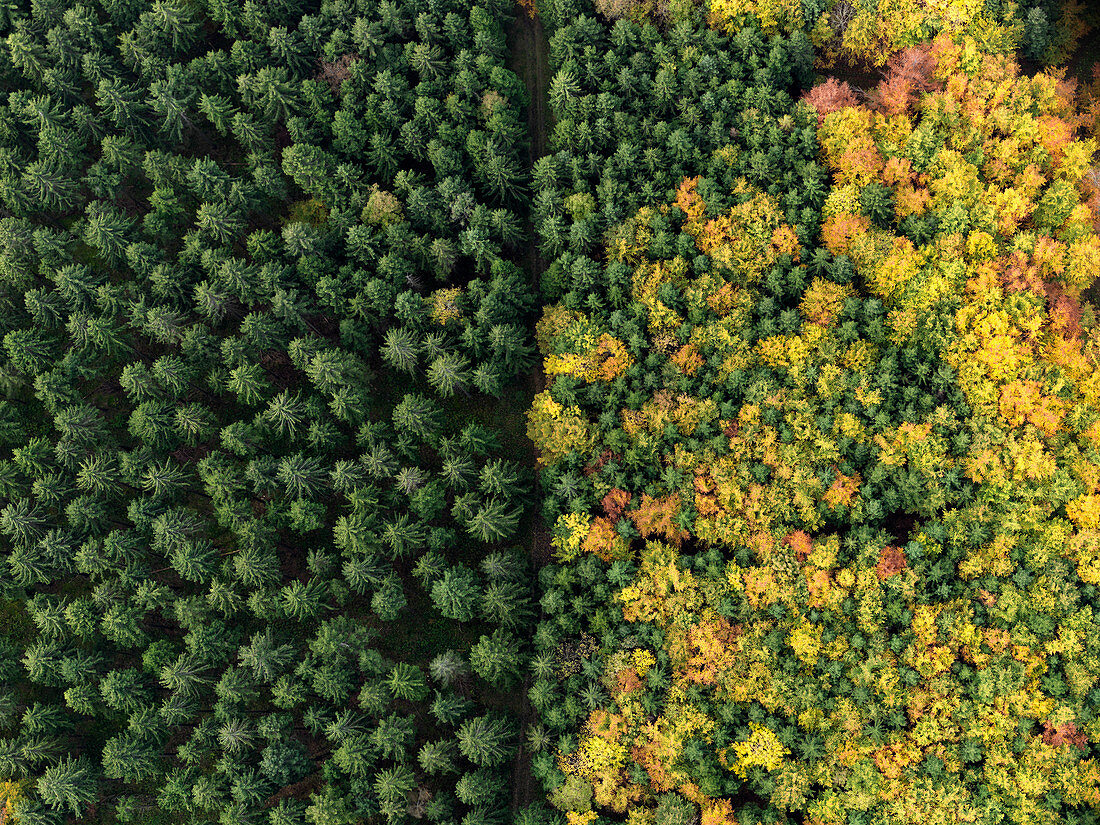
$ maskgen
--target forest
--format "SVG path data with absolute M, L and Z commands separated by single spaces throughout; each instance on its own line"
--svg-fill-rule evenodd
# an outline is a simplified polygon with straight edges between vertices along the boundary
M 1100 9 L 1067 0 L 8 0 L 0 15 L 0 825 L 1092 825 L 1100 815 Z

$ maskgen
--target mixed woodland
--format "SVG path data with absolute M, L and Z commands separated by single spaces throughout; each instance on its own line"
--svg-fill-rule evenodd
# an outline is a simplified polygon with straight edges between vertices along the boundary
M 1100 816 L 1100 295 L 1100 71 L 1089 73 L 1100 19 L 1073 0 L 536 0 L 12 0 L 0 9 L 0 822 L 22 825 L 613 825 L 1087 825 Z

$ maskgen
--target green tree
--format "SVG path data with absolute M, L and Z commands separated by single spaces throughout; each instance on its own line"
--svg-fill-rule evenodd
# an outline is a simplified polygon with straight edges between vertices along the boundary
M 270 628 L 252 636 L 248 645 L 242 646 L 238 652 L 238 658 L 241 665 L 251 669 L 257 679 L 269 683 L 273 682 L 278 675 L 295 661 L 296 653 L 293 646 L 288 644 L 277 644 Z
M 418 754 L 418 763 L 423 771 L 429 775 L 457 773 L 458 769 L 455 764 L 458 753 L 456 743 L 452 740 L 443 740 L 426 742 L 421 748 Z
M 374 786 L 375 792 L 382 803 L 405 805 L 407 793 L 416 787 L 416 779 L 412 771 L 403 765 L 397 765 L 387 770 L 375 774 Z
M 452 692 L 442 693 L 437 691 L 431 707 L 431 714 L 443 725 L 454 725 L 473 711 L 474 706 L 471 701 L 458 694 Z
M 442 414 L 441 408 L 428 398 L 419 394 L 411 393 L 405 395 L 401 402 L 394 408 L 393 415 L 394 426 L 429 444 L 435 443 L 439 437 Z
M 428 383 L 444 398 L 453 396 L 456 392 L 464 391 L 469 379 L 468 362 L 464 357 L 456 353 L 447 352 L 440 355 L 432 361 L 427 370 Z
M 154 741 L 140 738 L 129 732 L 125 732 L 107 740 L 103 747 L 101 760 L 104 774 L 108 779 L 120 779 L 127 782 L 140 782 L 156 775 L 161 767 L 158 756 L 159 749 Z
M 217 732 L 217 738 L 220 746 L 226 753 L 239 754 L 249 752 L 254 742 L 254 732 L 248 721 L 242 718 L 231 718 L 222 723 Z
M 434 657 L 429 665 L 429 671 L 433 679 L 444 687 L 450 687 L 458 680 L 469 673 L 467 663 L 460 654 L 453 650 L 447 650 Z
M 99 690 L 105 702 L 114 709 L 124 711 L 135 711 L 151 703 L 153 696 L 145 673 L 135 668 L 124 668 L 110 671 L 99 681 Z
M 270 743 L 262 752 L 259 767 L 259 772 L 278 787 L 284 787 L 300 780 L 310 773 L 314 766 L 301 744 L 293 740 L 283 740 Z
M 325 602 L 330 591 L 321 580 L 311 577 L 307 582 L 293 581 L 280 590 L 280 605 L 285 614 L 299 621 L 305 621 L 319 615 L 326 607 Z
M 505 629 L 499 628 L 490 635 L 483 635 L 477 644 L 472 647 L 470 653 L 470 664 L 475 673 L 494 686 L 504 687 L 514 683 L 518 678 L 522 664 L 518 639 Z
M 68 810 L 75 816 L 81 816 L 88 805 L 96 801 L 99 791 L 96 781 L 96 776 L 89 761 L 81 757 L 74 759 L 67 759 L 46 769 L 34 785 L 44 802 L 56 811 Z
M 198 107 L 199 111 L 204 115 L 221 135 L 226 135 L 236 110 L 233 104 L 229 99 L 217 94 L 211 95 L 204 92 L 199 96 Z
M 418 666 L 404 662 L 399 662 L 394 664 L 386 678 L 386 684 L 392 695 L 396 699 L 415 702 L 423 700 L 428 695 L 428 688 L 423 673 Z
M 354 734 L 344 738 L 338 748 L 333 752 L 333 759 L 340 768 L 352 777 L 361 778 L 367 777 L 378 758 L 378 749 L 370 737 L 364 734 Z
M 455 794 L 461 803 L 472 807 L 495 808 L 510 802 L 510 795 L 507 790 L 506 780 L 497 772 L 490 769 L 483 768 L 462 775 L 455 784 Z
M 476 538 L 487 543 L 492 543 L 506 539 L 513 535 L 518 525 L 521 512 L 517 507 L 509 508 L 507 503 L 494 499 L 473 510 L 465 520 L 465 526 L 469 533 Z
M 406 326 L 392 328 L 386 332 L 380 354 L 385 362 L 396 370 L 411 374 L 415 373 L 418 363 L 419 349 L 416 333 Z
M 462 621 L 471 621 L 475 615 L 478 608 L 481 595 L 481 587 L 476 574 L 464 565 L 458 564 L 447 570 L 442 577 L 433 583 L 431 593 L 433 604 L 446 618 Z
M 483 617 L 506 628 L 513 629 L 527 622 L 531 616 L 530 603 L 526 593 L 526 589 L 514 581 L 497 580 L 488 582 L 484 591 L 481 610 Z
M 121 262 L 124 258 L 125 249 L 131 240 L 130 235 L 132 221 L 115 208 L 101 201 L 96 200 L 89 203 L 85 212 L 84 240 L 91 246 L 95 248 L 109 265 Z
M 207 238 L 221 245 L 228 245 L 239 237 L 245 225 L 243 220 L 237 211 L 224 201 L 213 203 L 202 203 L 196 214 L 196 227 Z
M 457 733 L 459 748 L 464 756 L 479 767 L 490 767 L 501 764 L 508 760 L 514 752 L 514 746 L 511 741 L 514 733 L 506 720 L 498 716 L 485 715 L 466 720 L 460 727 Z
M 371 597 L 371 610 L 383 621 L 395 621 L 408 603 L 399 577 L 392 570 L 382 581 L 380 585 Z
M 380 754 L 384 759 L 403 762 L 410 747 L 415 737 L 415 724 L 410 717 L 391 714 L 378 720 L 370 734 L 371 740 Z

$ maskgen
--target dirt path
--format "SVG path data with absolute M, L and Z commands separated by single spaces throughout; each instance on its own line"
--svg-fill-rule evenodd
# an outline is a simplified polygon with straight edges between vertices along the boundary
M 527 120 L 530 139 L 530 165 L 546 154 L 549 123 L 547 92 L 549 82 L 548 43 L 541 20 L 520 9 L 508 32 L 510 67 L 525 84 L 528 94 Z M 526 695 L 532 681 L 528 675 L 518 689 L 522 708 L 519 714 L 521 742 L 515 762 L 513 777 L 513 814 L 543 797 L 543 789 L 531 772 L 531 755 L 525 743 L 527 728 L 539 720 Z M 526 539 L 533 570 L 537 570 L 549 561 L 549 533 L 535 505 L 535 513 L 529 523 Z M 541 274 L 548 265 L 538 251 L 536 229 L 528 218 L 526 225 L 528 244 L 525 260 L 526 270 L 537 293 Z M 543 389 L 545 381 L 540 364 L 533 369 L 526 378 L 526 388 L 531 397 Z M 530 463 L 534 467 L 536 456 L 533 445 L 530 452 Z M 541 500 L 541 491 L 536 488 L 536 502 Z M 535 626 L 533 621 L 528 631 L 533 637 Z
M 551 117 L 548 104 L 549 66 L 548 62 L 549 46 L 542 22 L 537 16 L 531 17 L 524 10 L 520 9 L 514 22 L 508 27 L 509 66 L 525 84 L 528 95 L 527 120 L 530 139 L 529 152 L 529 165 L 547 153 L 548 135 Z M 541 274 L 548 264 L 538 253 L 535 228 L 529 221 L 527 225 L 529 242 L 527 258 L 528 272 L 536 289 Z
M 529 93 L 528 124 L 531 140 L 531 162 L 546 154 L 549 119 L 547 92 L 549 82 L 548 55 L 549 46 L 542 22 L 537 16 L 533 18 L 521 9 L 509 30 L 510 65 L 512 69 L 524 82 Z

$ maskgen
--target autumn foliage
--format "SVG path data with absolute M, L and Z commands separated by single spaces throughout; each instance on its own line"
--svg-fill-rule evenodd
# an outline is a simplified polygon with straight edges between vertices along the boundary
M 1089 204 L 1094 143 L 1082 135 L 1071 88 L 1054 73 L 1022 76 L 1013 60 L 943 37 L 893 55 L 881 84 L 863 96 L 832 80 L 806 94 L 802 117 L 818 120 L 817 145 L 831 176 L 817 247 L 803 245 L 772 197 L 741 180 L 721 189 L 705 176 L 685 178 L 666 204 L 643 208 L 608 230 L 606 278 L 625 285 L 616 303 L 574 302 L 542 346 L 553 380 L 546 396 L 570 408 L 591 447 L 575 455 L 561 442 L 535 439 L 562 501 L 556 531 L 577 538 L 554 580 L 605 571 L 611 604 L 594 619 L 604 636 L 590 663 L 608 698 L 578 710 L 587 723 L 558 750 L 557 767 L 578 806 L 554 796 L 572 816 L 637 823 L 769 821 L 841 825 L 851 822 L 1080 822 L 1100 805 L 1100 772 L 1092 744 L 1100 740 L 1100 629 L 1089 606 L 1100 585 L 1100 340 L 1085 292 L 1100 273 L 1100 245 Z M 606 333 L 624 344 L 627 367 L 614 376 L 558 370 Z M 570 480 L 579 466 L 587 468 L 584 491 Z M 767 804 L 730 803 L 751 796 Z
M 1020 49 L 1031 59 L 1048 65 L 1063 62 L 1088 29 L 1089 15 L 1084 4 L 1070 1 L 1058 4 L 1031 2 L 996 4 L 955 0 L 914 0 L 910 2 L 833 0 L 811 4 L 795 0 L 710 0 L 709 11 L 710 24 L 729 33 L 754 24 L 767 33 L 802 33 L 815 45 L 821 65 L 884 65 L 894 53 L 920 44 L 940 34 L 957 39 L 969 38 L 987 52 L 1007 54 Z

